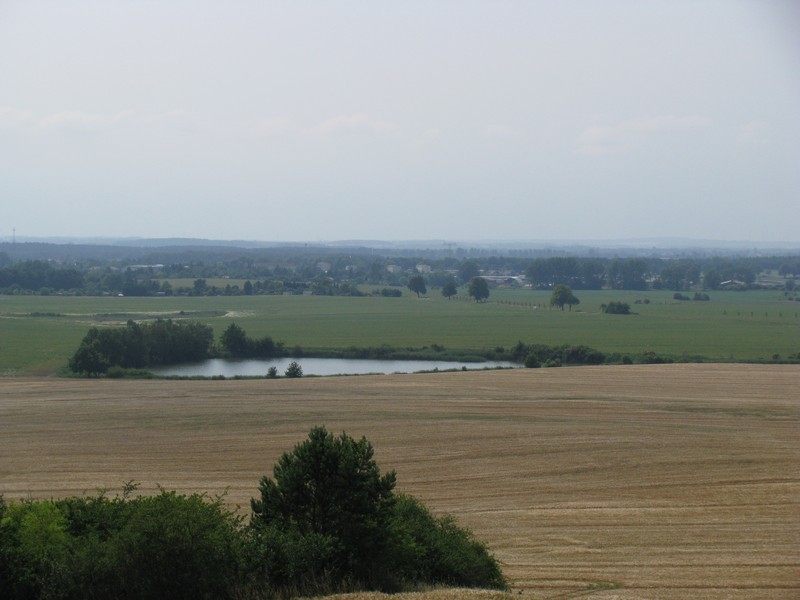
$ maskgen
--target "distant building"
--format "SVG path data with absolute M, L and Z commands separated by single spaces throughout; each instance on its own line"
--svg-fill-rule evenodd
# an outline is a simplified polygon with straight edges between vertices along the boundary
M 417 264 L 416 267 L 417 272 L 422 273 L 431 273 L 432 269 L 430 265 L 424 264 Z

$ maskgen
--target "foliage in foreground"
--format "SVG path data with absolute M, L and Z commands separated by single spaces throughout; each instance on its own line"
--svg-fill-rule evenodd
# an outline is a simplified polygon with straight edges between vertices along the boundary
M 90 598 L 129 599 L 172 598 L 272 598 L 357 590 L 399 591 L 427 585 L 440 585 L 502 589 L 506 587 L 498 562 L 469 531 L 459 527 L 451 516 L 435 517 L 415 498 L 394 493 L 395 472 L 381 474 L 373 458 L 372 445 L 364 438 L 357 441 L 345 434 L 335 437 L 320 426 L 290 453 L 284 454 L 274 468 L 274 479 L 261 478 L 260 499 L 253 499 L 249 524 L 225 507 L 223 499 L 164 491 L 154 497 L 129 497 L 130 485 L 123 497 L 109 498 L 105 496 L 24 502 L 6 505 L 0 495 L 0 589 L 7 598 Z

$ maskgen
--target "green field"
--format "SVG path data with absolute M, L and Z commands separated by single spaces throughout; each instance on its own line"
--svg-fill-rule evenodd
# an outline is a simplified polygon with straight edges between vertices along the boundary
M 780 291 L 712 292 L 710 302 L 673 301 L 672 292 L 575 291 L 582 303 L 571 312 L 549 309 L 549 292 L 493 290 L 490 302 L 478 304 L 464 300 L 445 300 L 433 289 L 427 298 L 417 298 L 405 290 L 403 298 L 302 296 L 112 297 L 0 296 L 0 375 L 51 374 L 63 367 L 90 326 L 123 325 L 128 319 L 169 318 L 194 318 L 210 324 L 218 337 L 232 320 L 254 337 L 268 335 L 290 347 L 330 349 L 387 345 L 403 348 L 438 344 L 453 350 L 482 349 L 512 346 L 517 342 L 550 344 L 584 344 L 605 352 L 635 353 L 648 351 L 680 357 L 702 356 L 712 360 L 758 361 L 800 353 L 800 303 L 786 299 Z M 600 304 L 625 300 L 637 314 L 626 316 L 602 314 Z M 649 303 L 634 304 L 647 298 Z

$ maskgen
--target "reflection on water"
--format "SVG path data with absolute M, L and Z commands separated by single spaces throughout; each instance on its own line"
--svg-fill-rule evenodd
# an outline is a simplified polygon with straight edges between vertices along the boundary
M 305 375 L 383 374 L 455 369 L 478 369 L 504 367 L 509 369 L 521 365 L 503 361 L 490 361 L 479 363 L 467 363 L 451 361 L 351 359 L 319 358 L 276 358 L 272 359 L 243 360 L 211 359 L 196 363 L 160 367 L 151 369 L 155 373 L 161 375 L 188 376 L 203 376 L 207 377 L 218 376 L 232 377 L 239 376 L 265 376 L 269 367 L 275 367 L 280 376 L 293 360 L 299 363 Z

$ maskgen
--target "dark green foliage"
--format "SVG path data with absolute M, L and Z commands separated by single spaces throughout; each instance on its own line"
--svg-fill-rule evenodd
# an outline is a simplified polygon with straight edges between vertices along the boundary
M 238 521 L 224 506 L 221 500 L 211 502 L 201 495 L 181 496 L 171 492 L 164 492 L 157 496 L 137 499 L 130 516 L 116 539 L 116 565 L 120 586 L 129 598 L 219 598 L 230 597 L 238 574 Z
M 524 365 L 527 368 L 539 368 L 541 365 L 536 354 L 535 353 L 531 353 L 525 358 Z
M 373 293 L 373 295 L 379 295 L 385 297 L 402 297 L 402 290 L 395 288 L 383 288 L 375 291 L 378 293 Z
M 422 275 L 415 275 L 410 278 L 408 282 L 408 289 L 413 292 L 416 293 L 417 297 L 427 292 L 426 283 Z
M 333 539 L 328 536 L 312 533 L 302 534 L 297 529 L 280 527 L 276 525 L 260 525 L 249 529 L 246 539 L 247 543 L 244 558 L 245 586 L 257 597 L 286 597 L 303 595 L 326 595 L 336 590 L 330 566 L 335 561 L 336 549 Z
M 480 273 L 480 268 L 476 260 L 472 259 L 468 259 L 461 263 L 458 269 L 458 278 L 463 283 L 469 282 L 472 278 L 477 277 Z
M 512 349 L 512 355 L 515 361 L 523 362 L 525 366 L 538 364 L 543 366 L 566 365 L 599 365 L 605 363 L 607 358 L 605 354 L 588 346 L 576 345 L 549 346 L 541 344 L 535 344 L 527 345 L 520 342 Z
M 611 289 L 639 290 L 643 290 L 647 288 L 647 276 L 649 272 L 649 268 L 647 263 L 644 259 L 638 258 L 631 258 L 629 259 L 616 259 L 612 261 L 607 270 L 608 284 Z
M 645 364 L 657 364 L 672 363 L 673 361 L 671 358 L 665 357 L 656 353 L 652 351 L 644 351 L 641 356 L 641 362 Z
M 287 368 L 284 375 L 288 378 L 299 378 L 303 376 L 303 372 L 302 368 L 296 361 L 292 361 Z
M 392 561 L 394 576 L 407 584 L 426 584 L 503 589 L 507 586 L 497 561 L 488 551 L 485 545 L 476 540 L 470 531 L 459 527 L 451 516 L 435 518 L 424 505 L 411 496 L 397 495 L 391 522 L 393 545 Z
M 489 287 L 486 279 L 479 277 L 472 277 L 468 283 L 468 295 L 477 302 L 482 302 L 487 300 L 490 294 Z
M 677 291 L 684 291 L 689 289 L 700 280 L 700 267 L 695 261 L 689 260 L 679 260 L 667 264 L 662 270 L 657 281 L 662 288 Z
M 710 301 L 710 297 L 708 294 L 700 292 L 695 292 L 692 299 L 695 301 Z
M 381 474 L 373 458 L 373 448 L 365 438 L 357 441 L 345 434 L 335 437 L 320 426 L 311 431 L 308 439 L 280 458 L 274 469 L 275 480 L 264 477 L 260 484 L 261 500 L 252 500 L 253 514 L 247 526 L 224 505 L 222 498 L 212 499 L 198 493 L 188 496 L 166 491 L 151 497 L 130 497 L 137 485 L 126 483 L 122 497 L 69 498 L 55 501 L 28 501 L 7 506 L 0 495 L 0 597 L 23 600 L 44 598 L 121 600 L 175 598 L 273 598 L 365 589 L 396 591 L 434 584 L 502 588 L 506 586 L 497 562 L 469 531 L 459 528 L 451 517 L 433 517 L 423 505 L 411 497 L 394 495 L 395 472 Z
M 606 273 L 604 264 L 600 261 L 595 259 L 580 259 L 573 257 L 552 257 L 547 259 L 541 258 L 533 260 L 526 270 L 526 277 L 534 289 L 550 289 L 559 284 L 567 285 L 574 289 L 601 289 L 605 280 Z
M 321 426 L 311 430 L 308 439 L 280 458 L 273 471 L 274 479 L 263 477 L 260 484 L 261 498 L 252 500 L 252 525 L 259 564 L 263 565 L 280 586 L 305 594 L 351 589 L 373 589 L 395 591 L 422 584 L 438 584 L 503 588 L 505 584 L 496 561 L 470 533 L 457 527 L 451 518 L 436 519 L 414 498 L 394 495 L 395 475 L 393 471 L 382 475 L 373 458 L 373 446 L 364 438 L 356 440 L 346 435 L 334 436 Z
M 9 598 L 62 598 L 66 599 L 101 598 L 149 599 L 166 598 L 230 598 L 238 581 L 242 539 L 239 520 L 224 507 L 221 500 L 210 501 L 202 495 L 183 496 L 168 491 L 155 496 L 132 499 L 72 498 L 56 501 L 25 502 L 8 507 L 0 520 L 0 555 L 3 559 L 0 578 Z
M 110 367 L 115 366 L 127 369 L 140 369 L 144 367 L 202 360 L 210 355 L 213 339 L 213 330 L 201 322 L 160 320 L 148 323 L 139 324 L 129 320 L 125 328 L 91 328 L 70 360 L 68 365 L 72 371 L 90 376 L 105 373 Z
M 44 288 L 52 290 L 73 290 L 83 288 L 85 283 L 83 273 L 73 268 L 59 268 L 44 260 L 32 260 L 22 262 L 0 269 L 0 289 L 15 287 L 25 290 L 40 290 Z
M 237 358 L 269 357 L 277 354 L 280 349 L 280 344 L 275 344 L 270 336 L 259 339 L 255 339 L 248 337 L 244 330 L 235 323 L 231 323 L 223 333 L 220 339 L 220 344 L 223 350 L 232 357 Z
M 345 434 L 335 437 L 321 426 L 311 430 L 308 439 L 280 458 L 273 471 L 274 480 L 264 476 L 260 483 L 260 499 L 251 501 L 254 525 L 274 526 L 283 531 L 294 531 L 304 536 L 309 534 L 327 537 L 335 550 L 328 563 L 331 578 L 339 584 L 351 579 L 370 583 L 374 573 L 375 560 L 386 553 L 386 531 L 393 501 L 392 493 L 395 483 L 394 471 L 382 475 L 373 458 L 373 447 L 364 437 L 358 441 Z
M 627 315 L 631 314 L 630 307 L 629 303 L 613 301 L 607 304 L 602 305 L 602 309 L 604 313 L 608 314 Z
M 572 290 L 569 286 L 562 284 L 558 284 L 554 289 L 550 301 L 550 306 L 558 306 L 563 311 L 565 305 L 569 306 L 570 312 L 573 305 L 580 304 L 580 300 L 574 296 Z
M 449 299 L 454 296 L 458 293 L 456 284 L 452 280 L 443 286 L 441 292 L 443 296 Z

